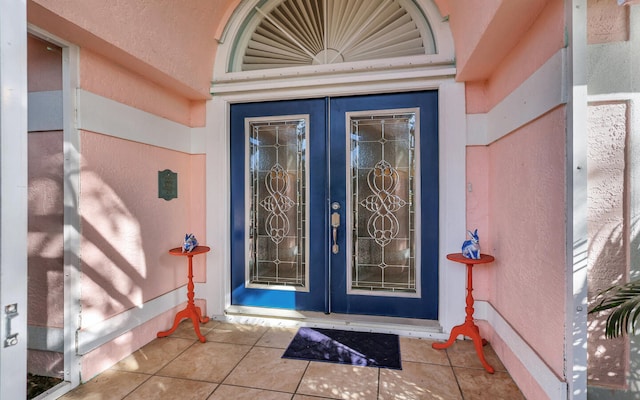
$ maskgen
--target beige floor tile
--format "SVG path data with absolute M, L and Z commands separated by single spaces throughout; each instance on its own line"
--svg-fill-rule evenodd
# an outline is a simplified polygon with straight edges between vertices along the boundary
M 208 400 L 283 400 L 291 400 L 292 394 L 288 393 L 271 391 L 226 385 L 220 385 L 215 391 L 212 396 L 210 396 Z
M 191 379 L 217 383 L 221 383 L 225 378 L 248 352 L 251 348 L 250 346 L 224 343 L 207 342 L 205 343 L 196 342 L 188 349 L 158 372 L 158 375 L 170 377 Z
M 331 363 L 317 362 L 311 362 L 305 374 L 296 393 L 306 395 L 324 397 L 334 399 L 363 400 L 373 400 L 377 398 L 378 386 L 378 368 L 364 367 Z
M 176 357 L 196 341 L 185 339 L 168 337 L 154 340 L 119 362 L 112 367 L 114 369 L 133 372 L 137 372 L 153 374 Z
M 400 337 L 401 358 L 403 363 L 407 361 L 426 363 L 444 365 L 450 365 L 449 360 L 445 351 L 433 349 L 432 346 L 433 340 L 430 340 L 414 338 Z
M 415 400 L 419 399 L 448 400 L 462 400 L 462 396 L 455 377 L 453 369 L 449 366 L 410 362 L 403 362 L 403 370 L 380 369 L 380 373 L 379 400 Z
M 302 395 L 294 395 L 293 399 L 291 400 L 316 400 L 329 399 L 331 398 L 323 397 L 312 396 Z
M 113 370 L 107 370 L 88 382 L 79 386 L 72 391 L 59 398 L 61 400 L 121 400 L 145 381 L 151 377 L 151 375 Z
M 473 341 L 469 340 L 458 340 L 445 350 L 448 355 L 452 366 L 456 367 L 477 368 L 484 369 L 479 359 L 475 349 Z M 495 371 L 506 371 L 506 369 L 490 345 L 483 346 L 483 351 L 486 361 L 493 367 Z
M 292 393 L 295 391 L 309 362 L 304 361 L 285 359 L 280 358 L 284 350 L 264 347 L 254 347 L 223 382 L 225 384 Z
M 497 372 L 492 375 L 481 369 L 463 368 L 458 368 L 454 367 L 454 372 L 457 378 L 465 400 L 524 400 L 524 397 L 515 383 L 507 373 L 503 372 Z
M 212 383 L 166 377 L 154 376 L 145 382 L 126 398 L 126 400 L 155 400 L 159 399 L 168 400 L 206 400 L 211 393 L 213 392 L 217 385 Z
M 220 323 L 213 328 L 206 336 L 208 341 L 249 345 L 254 345 L 262 336 L 266 332 L 268 328 L 266 327 L 254 325 L 246 325 L 226 323 Z
M 179 324 L 177 329 L 169 337 L 176 338 L 182 338 L 186 339 L 199 340 L 197 336 L 191 319 L 185 319 Z M 211 320 L 205 324 L 199 324 L 201 335 L 206 336 L 215 326 L 219 325 L 219 322 Z
M 299 328 L 290 328 L 272 327 L 267 330 L 259 340 L 256 344 L 257 346 L 278 348 L 283 349 L 287 348 L 297 332 Z

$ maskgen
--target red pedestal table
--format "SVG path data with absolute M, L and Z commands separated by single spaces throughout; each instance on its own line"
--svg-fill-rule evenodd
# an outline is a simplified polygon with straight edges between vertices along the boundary
M 486 371 L 490 373 L 494 373 L 494 368 L 486 362 L 482 347 L 487 344 L 486 340 L 481 338 L 478 326 L 474 323 L 473 312 L 474 299 L 472 295 L 473 285 L 472 276 L 473 266 L 477 264 L 482 264 L 489 263 L 494 261 L 494 257 L 486 254 L 481 254 L 479 259 L 472 259 L 464 257 L 461 253 L 453 253 L 446 256 L 449 260 L 460 263 L 465 264 L 467 269 L 467 286 L 466 305 L 465 309 L 466 313 L 465 323 L 454 327 L 447 342 L 443 343 L 433 343 L 432 346 L 435 349 L 444 349 L 452 345 L 458 335 L 463 335 L 472 339 L 479 359 Z
M 200 307 L 195 306 L 194 299 L 194 292 L 193 273 L 192 260 L 194 255 L 202 254 L 211 250 L 208 246 L 197 246 L 190 252 L 182 252 L 182 248 L 180 247 L 169 250 L 169 254 L 177 256 L 188 256 L 188 280 L 187 291 L 188 303 L 185 309 L 178 312 L 175 317 L 174 323 L 171 329 L 157 333 L 157 337 L 159 338 L 168 336 L 174 332 L 183 318 L 190 318 L 193 323 L 195 331 L 201 343 L 206 342 L 206 338 L 201 334 L 200 330 L 199 323 L 205 323 L 209 321 L 209 317 L 203 316 Z

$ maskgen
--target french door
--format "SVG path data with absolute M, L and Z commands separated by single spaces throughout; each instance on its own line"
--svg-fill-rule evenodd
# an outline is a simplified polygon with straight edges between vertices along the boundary
M 231 105 L 230 145 L 231 149 L 231 303 L 237 305 L 342 313 L 437 319 L 438 299 L 438 152 L 437 91 L 240 104 Z

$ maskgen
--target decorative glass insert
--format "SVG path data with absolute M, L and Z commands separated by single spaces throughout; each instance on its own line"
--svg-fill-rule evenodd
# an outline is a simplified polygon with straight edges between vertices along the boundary
M 351 273 L 351 289 L 361 291 L 416 293 L 416 189 L 417 181 L 415 173 L 417 169 L 416 150 L 416 112 L 404 112 L 385 114 L 350 115 L 350 177 L 352 192 L 350 205 L 352 230 L 351 245 L 352 258 Z
M 306 150 L 307 123 L 305 118 L 293 118 L 285 120 L 261 119 L 248 121 L 248 146 L 250 199 L 248 212 L 249 230 L 249 245 L 248 284 L 252 286 L 272 286 L 304 288 L 308 287 L 307 279 L 306 244 L 307 181 Z

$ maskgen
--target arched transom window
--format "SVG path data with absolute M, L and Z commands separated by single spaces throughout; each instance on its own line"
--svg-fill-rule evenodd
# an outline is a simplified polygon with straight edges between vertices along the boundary
M 230 59 L 229 72 L 264 70 L 278 68 L 377 60 L 434 54 L 436 50 L 433 34 L 426 18 L 418 6 L 410 0 L 285 0 L 259 2 L 251 12 L 235 42 L 234 53 Z

